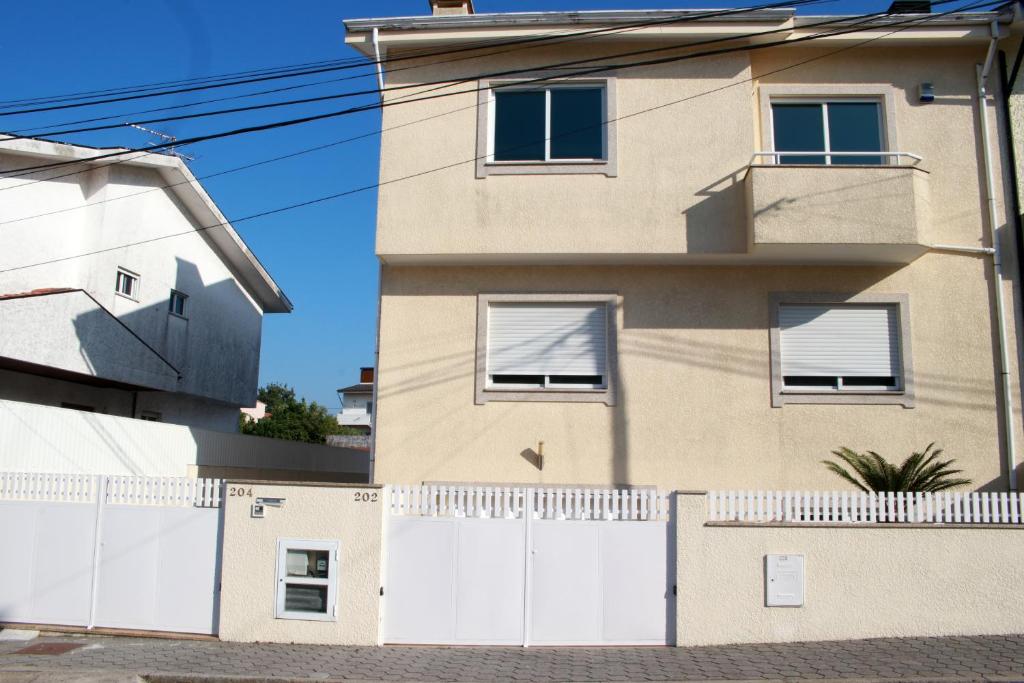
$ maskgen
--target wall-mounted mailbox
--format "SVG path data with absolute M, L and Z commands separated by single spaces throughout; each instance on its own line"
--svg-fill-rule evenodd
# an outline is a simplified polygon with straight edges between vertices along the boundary
M 283 498 L 257 497 L 255 502 L 251 505 L 251 517 L 256 518 L 265 518 L 265 507 L 282 507 L 286 499 Z
M 804 603 L 805 582 L 804 555 L 776 555 L 766 555 L 766 575 L 765 579 L 766 607 L 801 607 Z

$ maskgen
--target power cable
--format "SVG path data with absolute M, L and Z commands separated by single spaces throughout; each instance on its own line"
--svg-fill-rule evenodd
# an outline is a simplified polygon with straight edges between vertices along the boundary
M 807 25 L 802 28 L 838 23 L 847 23 L 847 28 L 829 33 L 820 33 L 778 41 L 695 52 L 682 55 L 625 64 L 604 64 L 590 69 L 568 73 L 551 74 L 521 81 L 515 85 L 523 85 L 574 76 L 588 75 L 615 70 L 662 64 L 737 51 L 761 49 L 799 43 L 824 37 L 860 32 L 862 24 L 870 22 L 887 13 L 877 13 L 853 18 L 843 17 Z M 284 121 L 275 122 L 152 145 L 147 151 L 176 147 L 237 135 L 268 130 L 398 105 L 494 89 L 502 86 L 489 86 L 406 99 L 397 99 Z M 115 151 L 83 159 L 58 162 L 23 168 L 7 177 L 19 177 L 55 167 L 94 161 L 131 154 L 138 150 L 115 150 Z M 597 61 L 621 56 L 663 50 L 662 47 L 628 53 L 560 63 L 554 67 Z M 922 18 L 889 22 L 886 26 L 896 26 L 913 22 L 929 21 L 963 10 L 959 9 Z M 537 71 L 537 66 L 526 69 L 509 70 L 488 75 L 479 75 L 470 80 L 486 77 L 505 76 L 527 71 Z M 966 7 L 978 7 L 997 4 L 991 0 L 986 0 Z M 735 40 L 745 37 L 754 37 L 770 33 L 766 31 L 729 39 Z M 440 87 L 451 87 L 451 81 L 445 81 Z M 717 42 L 723 39 L 712 39 L 704 42 Z M 777 28 L 774 32 L 791 30 Z M 687 45 L 692 47 L 700 42 Z M 677 46 L 671 49 L 681 49 Z
M 335 71 L 420 58 L 427 56 L 442 55 L 484 49 L 473 45 L 439 51 L 425 55 L 403 55 L 387 59 L 366 61 L 358 64 L 332 66 L 284 74 L 268 75 L 234 81 L 166 90 L 154 93 L 143 93 L 84 102 L 75 102 L 46 107 L 39 107 L 12 111 L 0 112 L 0 116 L 8 116 L 89 106 L 197 91 L 245 84 Z M 637 27 L 676 23 L 680 21 L 694 21 L 702 19 L 767 9 L 800 5 L 811 0 L 796 0 L 796 2 L 781 2 L 749 8 L 734 8 L 726 10 L 710 11 L 701 15 L 676 15 L 672 17 L 639 22 L 627 26 Z M 559 35 L 534 36 L 511 40 L 495 45 L 525 44 L 548 41 Z M 626 28 L 622 26 L 615 26 L 579 31 L 578 35 L 596 35 Z
M 47 260 L 0 270 L 0 274 L 101 254 L 132 246 L 137 246 L 235 224 L 329 201 L 464 165 L 487 157 L 479 156 L 392 179 L 297 203 L 206 226 L 114 246 L 74 255 Z M 548 140 L 576 134 L 582 131 L 638 116 L 715 93 L 839 54 L 865 45 L 905 30 L 915 23 L 919 23 L 958 12 L 994 4 L 990 2 L 981 2 L 968 5 L 936 15 L 890 24 L 897 27 L 892 31 L 766 72 L 668 102 L 603 121 L 595 126 L 589 126 L 544 139 Z M 531 146 L 538 141 L 532 141 L 520 146 Z
M 50 124 L 49 128 L 120 119 L 124 117 L 157 112 L 175 110 L 213 103 L 247 98 L 357 79 L 375 77 L 376 70 L 367 73 L 259 91 L 226 97 L 210 99 L 164 107 L 160 107 Z M 168 118 L 145 121 L 122 122 L 109 126 L 70 130 L 46 130 L 38 127 L 11 130 L 15 139 L 26 137 L 36 137 L 71 134 L 118 128 L 125 125 L 147 125 L 176 119 Z M 435 61 L 388 70 L 389 75 L 404 71 L 466 60 L 479 59 L 533 47 L 533 44 L 513 46 L 509 49 L 477 55 L 466 55 L 447 60 Z M 753 8 L 724 10 L 734 12 L 776 8 L 782 6 L 792 7 L 832 2 L 837 0 L 796 0 Z M 589 37 L 589 33 L 577 32 L 551 33 L 551 45 Z M 650 26 L 648 22 L 639 25 L 629 25 L 606 30 L 617 35 L 641 29 Z M 195 115 L 195 117 L 235 112 L 229 110 L 225 112 L 208 112 Z M 680 14 L 677 21 L 691 21 L 697 19 Z M 299 101 L 291 103 L 287 102 L 269 106 L 285 106 L 304 103 Z M 374 90 L 350 95 L 340 95 L 335 97 L 354 96 L 360 94 L 370 94 L 378 91 Z

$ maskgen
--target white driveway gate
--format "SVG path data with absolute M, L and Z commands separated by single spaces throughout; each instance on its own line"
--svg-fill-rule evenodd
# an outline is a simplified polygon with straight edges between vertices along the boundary
M 671 644 L 674 640 L 674 545 L 668 496 L 653 490 L 538 489 L 531 488 L 427 486 L 389 488 L 384 591 L 383 642 L 388 643 L 541 645 Z
M 61 474 L 0 473 L 0 618 L 0 622 L 120 628 L 210 634 L 216 633 L 221 491 L 221 480 Z

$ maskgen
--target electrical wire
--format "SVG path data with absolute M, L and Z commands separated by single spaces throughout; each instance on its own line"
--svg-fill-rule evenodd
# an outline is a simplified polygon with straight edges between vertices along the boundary
M 505 78 L 535 71 L 535 66 L 474 75 L 460 78 L 401 85 L 367 89 L 306 98 L 217 110 L 119 123 L 67 129 L 48 130 L 37 134 L 43 136 L 69 135 L 121 128 L 125 125 L 149 125 L 255 111 L 322 102 L 401 91 L 428 86 L 450 87 L 485 78 Z M 568 61 L 542 67 L 544 69 L 561 69 L 582 64 L 619 58 L 686 49 L 698 44 L 736 41 L 741 37 L 711 39 L 694 43 L 659 47 L 620 53 L 598 57 Z M 848 21 L 844 18 L 825 21 L 812 26 L 832 24 Z M 762 35 L 793 30 L 789 27 L 755 34 Z M 21 139 L 26 136 L 13 136 L 7 140 Z M 876 13 L 872 19 L 886 14 Z M 806 0 L 811 3 L 817 0 Z
M 861 25 L 889 13 L 875 13 L 859 17 L 852 23 L 848 16 L 807 25 L 802 28 L 838 23 L 847 23 L 847 28 L 833 32 L 807 35 L 778 41 L 694 52 L 683 55 L 623 64 L 604 64 L 590 69 L 568 73 L 550 74 L 520 81 L 516 85 L 522 85 L 575 76 L 591 75 L 596 73 L 655 65 L 744 50 L 756 50 L 799 43 L 824 37 L 856 33 L 862 30 Z M 413 98 L 385 101 L 301 118 L 274 122 L 152 145 L 147 151 L 176 147 L 237 135 L 268 130 L 398 105 L 493 89 L 502 86 L 489 86 Z M 51 168 L 94 161 L 131 154 L 138 150 L 115 150 L 115 151 L 82 159 L 58 162 L 23 168 L 7 177 L 20 177 Z M 560 63 L 545 68 L 560 67 L 663 50 L 662 47 L 615 55 Z M 465 80 L 475 80 L 480 78 L 505 76 L 538 70 L 537 66 L 524 69 L 517 69 L 476 76 Z M 964 10 L 959 9 L 922 18 L 889 22 L 887 27 L 913 22 L 929 21 Z M 965 7 L 978 7 L 997 4 L 989 0 L 968 5 Z M 743 37 L 755 37 L 771 32 L 756 32 Z M 451 87 L 452 80 L 442 82 L 441 87 Z M 705 42 L 719 41 L 723 39 L 713 39 Z M 730 40 L 738 40 L 742 37 L 734 37 Z
M 487 156 L 479 156 L 392 179 L 378 182 L 336 193 L 252 214 L 234 219 L 177 233 L 173 233 L 78 254 L 2 269 L 0 274 L 92 256 L 133 246 L 138 246 L 176 237 L 183 236 L 256 219 L 341 198 L 476 162 Z M 945 13 L 889 24 L 897 28 L 882 34 L 772 70 L 729 83 L 725 85 L 610 119 L 596 125 L 600 127 L 710 95 L 741 85 L 858 48 L 907 29 L 913 24 L 995 3 L 981 2 L 963 6 Z M 589 126 L 551 137 L 545 140 L 576 134 L 596 126 Z M 532 141 L 521 146 L 533 145 L 538 141 Z
M 367 73 L 259 91 L 226 97 L 210 99 L 164 107 L 160 107 L 50 124 L 48 128 L 68 126 L 120 119 L 127 116 L 182 109 L 201 105 L 247 98 L 364 78 L 376 77 L 376 69 Z M 154 119 L 147 121 L 121 122 L 115 125 L 71 130 L 47 130 L 38 127 L 12 130 L 13 139 L 71 134 L 117 128 L 127 125 L 147 125 L 176 119 Z M 467 60 L 479 59 L 535 47 L 535 44 L 515 45 L 509 49 L 479 54 L 464 55 L 453 59 L 427 62 L 388 70 L 389 76 L 403 71 Z M 725 10 L 721 12 L 745 12 L 782 7 L 794 7 L 833 2 L 837 0 L 796 0 L 796 2 L 783 2 L 752 8 Z M 591 33 L 574 32 L 552 32 L 551 44 L 558 44 L 591 37 Z M 649 22 L 610 29 L 601 29 L 618 35 L 649 27 Z M 708 19 L 710 15 L 696 17 L 679 14 L 674 22 Z M 201 115 L 216 115 L 220 112 L 209 112 Z M 275 106 L 286 106 L 293 103 L 283 103 Z M 670 21 L 664 18 L 658 21 L 664 23 Z
M 65 103 L 47 107 L 38 107 L 12 111 L 0 112 L 0 116 L 9 116 L 82 107 L 204 90 L 278 79 L 336 71 L 367 66 L 383 65 L 411 59 L 419 59 L 425 56 L 443 55 L 483 49 L 482 47 L 470 45 L 456 48 L 451 48 L 424 55 L 403 55 L 386 59 L 365 61 L 358 64 L 331 66 L 283 74 L 270 75 L 213 84 L 166 90 L 154 93 L 143 93 L 84 102 Z M 702 15 L 676 15 L 672 17 L 656 19 L 624 26 L 598 28 L 577 32 L 578 35 L 598 35 L 630 27 L 652 26 L 675 23 L 681 21 L 689 21 L 774 8 L 789 7 L 804 4 L 811 0 L 797 0 L 793 2 L 782 2 L 754 7 L 710 11 Z M 527 44 L 547 41 L 557 38 L 559 34 L 549 34 L 493 43 L 496 45 Z

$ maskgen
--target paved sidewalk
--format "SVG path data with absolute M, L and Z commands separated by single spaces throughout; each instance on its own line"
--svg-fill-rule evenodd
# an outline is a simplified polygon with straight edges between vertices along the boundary
M 243 680 L 480 681 L 624 681 L 812 679 L 1024 680 L 1024 636 L 1008 636 L 896 639 L 695 648 L 581 648 L 361 647 L 224 643 L 220 642 L 90 636 L 47 636 L 28 642 L 0 642 L 0 681 L 24 682 L 63 680 L 121 681 L 146 680 L 165 683 L 202 680 L 208 676 Z M 15 654 L 22 647 L 50 643 L 71 643 L 84 645 L 60 654 Z

